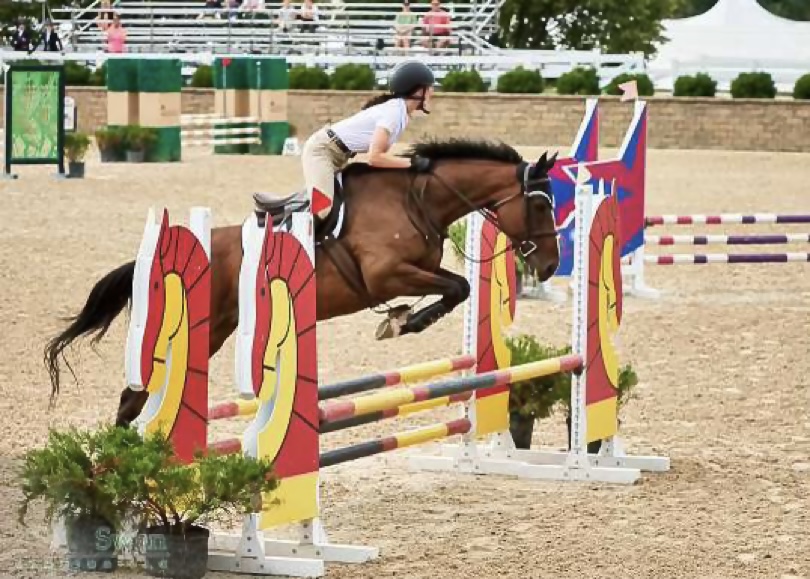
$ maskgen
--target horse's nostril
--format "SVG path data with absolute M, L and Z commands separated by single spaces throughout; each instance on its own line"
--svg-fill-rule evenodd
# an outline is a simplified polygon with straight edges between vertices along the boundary
M 557 263 L 551 263 L 544 269 L 543 274 L 544 279 L 548 279 L 552 277 L 556 271 L 557 267 Z

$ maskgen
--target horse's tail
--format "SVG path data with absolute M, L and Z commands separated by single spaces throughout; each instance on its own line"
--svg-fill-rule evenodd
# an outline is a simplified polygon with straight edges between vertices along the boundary
M 131 299 L 135 265 L 135 261 L 131 261 L 110 272 L 97 282 L 91 291 L 81 312 L 73 318 L 69 318 L 70 324 L 65 330 L 48 342 L 44 351 L 44 361 L 49 373 L 52 387 L 52 399 L 59 393 L 60 385 L 59 357 L 61 356 L 75 380 L 75 374 L 64 356 L 64 350 L 82 335 L 96 334 L 90 344 L 96 344 L 106 333 L 114 320 Z

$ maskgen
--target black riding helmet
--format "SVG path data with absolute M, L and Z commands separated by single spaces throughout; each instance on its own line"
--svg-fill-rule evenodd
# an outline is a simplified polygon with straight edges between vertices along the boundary
M 417 98 L 421 101 L 418 108 L 427 114 L 430 114 L 424 107 L 424 97 L 413 97 L 412 94 L 420 88 L 433 86 L 435 79 L 431 70 L 424 63 L 417 61 L 406 61 L 396 66 L 391 75 L 389 82 L 389 89 L 391 93 L 398 97 L 414 99 Z

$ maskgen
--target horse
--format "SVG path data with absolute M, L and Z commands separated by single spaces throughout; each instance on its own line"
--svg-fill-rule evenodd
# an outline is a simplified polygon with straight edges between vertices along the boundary
M 498 225 L 542 282 L 554 275 L 560 259 L 549 172 L 556 161 L 556 152 L 550 159 L 545 152 L 536 163 L 526 162 L 516 150 L 505 143 L 462 139 L 418 143 L 403 154 L 429 158 L 430 171 L 419 173 L 409 169 L 379 168 L 355 161 L 342 170 L 342 191 L 336 190 L 334 215 L 343 202 L 343 222 L 338 236 L 316 234 L 315 266 L 318 321 L 344 316 L 400 298 L 439 295 L 440 299 L 413 312 L 409 306 L 389 307 L 388 318 L 378 327 L 377 340 L 422 332 L 467 300 L 471 290 L 466 278 L 440 267 L 449 225 L 475 210 Z M 66 348 L 81 336 L 92 337 L 91 344 L 101 340 L 122 310 L 131 302 L 135 261 L 131 261 L 109 272 L 93 286 L 80 313 L 69 320 L 69 325 L 45 345 L 44 360 L 50 376 L 52 404 L 60 391 L 60 360 Z M 241 225 L 213 228 L 211 233 L 212 275 L 209 345 L 209 357 L 213 356 L 238 326 L 238 284 L 242 253 Z M 116 425 L 127 426 L 140 414 L 149 393 L 125 388 L 120 397 Z M 257 207 L 257 215 L 279 217 L 279 207 Z

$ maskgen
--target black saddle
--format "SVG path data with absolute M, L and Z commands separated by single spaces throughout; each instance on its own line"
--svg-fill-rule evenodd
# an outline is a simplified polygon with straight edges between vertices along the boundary
M 259 192 L 253 194 L 256 212 L 270 216 L 274 227 L 284 222 L 292 213 L 310 210 L 310 202 L 305 191 L 301 190 L 282 197 L 276 196 L 270 193 Z M 315 242 L 319 243 L 329 237 L 336 227 L 343 201 L 343 190 L 337 176 L 334 181 L 334 189 L 335 193 L 331 210 L 327 218 L 322 221 L 315 219 L 316 227 L 314 233 Z

